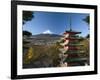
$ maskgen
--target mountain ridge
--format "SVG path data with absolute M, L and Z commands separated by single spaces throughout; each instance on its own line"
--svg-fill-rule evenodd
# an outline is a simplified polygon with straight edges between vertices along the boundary
M 30 37 L 36 38 L 36 37 L 38 38 L 41 37 L 39 38 L 43 37 L 41 38 L 46 37 L 62 37 L 62 35 L 56 34 L 41 34 L 43 33 L 39 34 L 33 35 Z

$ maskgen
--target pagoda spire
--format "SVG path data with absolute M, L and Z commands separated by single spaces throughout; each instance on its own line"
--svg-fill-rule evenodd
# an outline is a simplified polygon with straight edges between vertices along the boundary
M 70 31 L 72 31 L 72 27 L 71 16 L 69 16 L 69 25 Z

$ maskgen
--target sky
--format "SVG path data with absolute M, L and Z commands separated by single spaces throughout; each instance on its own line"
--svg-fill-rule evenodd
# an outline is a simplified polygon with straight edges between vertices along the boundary
M 88 30 L 89 25 L 84 21 L 83 20 L 85 17 L 89 15 L 90 14 L 75 13 L 70 13 L 54 12 L 44 12 L 34 11 L 34 17 L 31 21 L 27 21 L 23 26 L 23 30 L 26 30 L 32 33 L 32 35 L 41 34 L 41 33 L 46 34 L 46 33 L 55 34 L 60 34 L 60 35 L 64 33 L 65 31 L 70 29 L 70 21 L 71 23 L 72 30 L 81 32 L 80 36 L 81 36 L 85 37 L 88 33 L 89 35 L 89 28 Z

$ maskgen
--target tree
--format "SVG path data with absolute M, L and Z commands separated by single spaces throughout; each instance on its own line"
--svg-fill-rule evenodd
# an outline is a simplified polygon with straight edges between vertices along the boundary
M 90 36 L 88 33 L 86 37 L 88 39 Z
M 90 16 L 89 15 L 87 16 L 82 20 L 84 21 L 89 24 L 90 24 Z M 88 33 L 86 37 L 87 38 L 89 38 L 90 37 Z M 88 28 L 89 30 L 89 27 Z
M 31 21 L 34 16 L 33 13 L 33 11 L 23 11 L 23 23 L 24 25 L 27 21 Z
M 23 31 L 23 36 L 31 36 L 33 34 L 31 32 L 27 31 Z
M 84 21 L 89 24 L 90 24 L 90 16 L 88 15 L 89 16 L 85 16 L 87 17 L 82 20 Z
M 33 48 L 31 47 L 29 47 L 28 52 L 27 51 L 26 56 L 25 54 L 23 60 L 24 58 L 24 64 L 30 64 L 33 56 Z

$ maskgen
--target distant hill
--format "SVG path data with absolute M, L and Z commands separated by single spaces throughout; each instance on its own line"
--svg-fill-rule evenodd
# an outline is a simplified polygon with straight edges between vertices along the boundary
M 56 34 L 36 34 L 38 35 L 33 35 L 29 37 L 26 38 L 27 41 L 31 42 L 31 44 L 38 45 L 50 45 L 55 43 L 63 36 Z
M 61 35 L 55 34 L 38 34 L 36 35 L 32 35 L 31 38 L 52 38 L 59 37 L 57 38 L 61 37 Z

